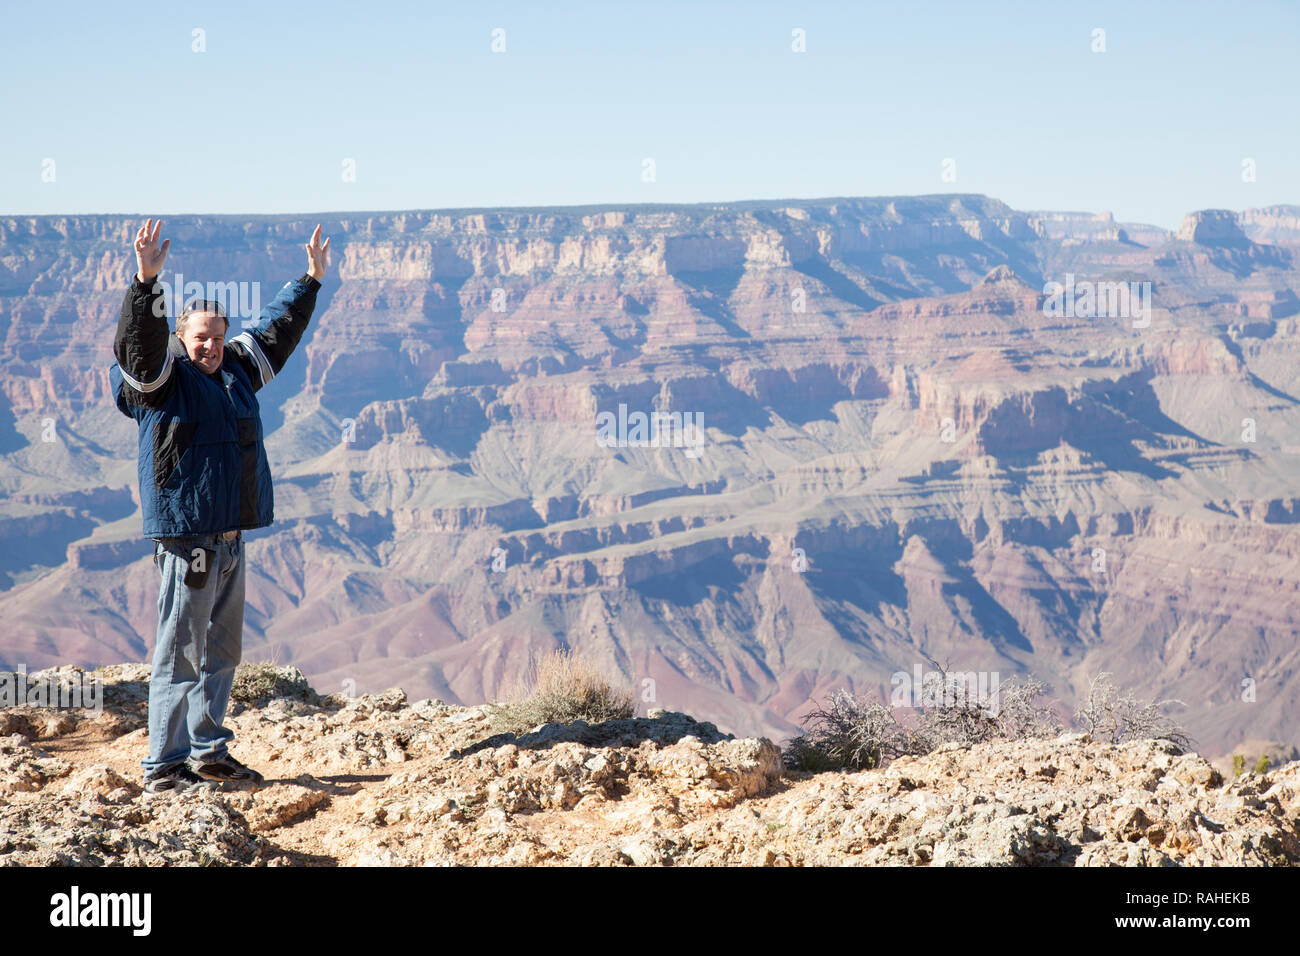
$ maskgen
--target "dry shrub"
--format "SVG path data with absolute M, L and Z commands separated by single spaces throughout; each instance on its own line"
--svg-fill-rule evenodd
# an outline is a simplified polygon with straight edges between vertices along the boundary
M 1184 752 L 1191 750 L 1194 742 L 1183 728 L 1162 712 L 1161 708 L 1169 704 L 1184 705 L 1180 700 L 1139 701 L 1131 691 L 1120 692 L 1113 686 L 1110 673 L 1101 673 L 1091 683 L 1087 702 L 1074 714 L 1077 724 L 1095 739 L 1115 743 L 1147 739 L 1167 739 Z
M 1056 737 L 1063 730 L 1053 710 L 1039 700 L 1046 687 L 1033 677 L 1014 677 L 998 685 L 996 708 L 960 695 L 949 705 L 917 709 L 917 715 L 904 722 L 898 718 L 894 708 L 877 701 L 862 700 L 843 690 L 833 693 L 826 708 L 817 708 L 803 720 L 805 733 L 788 741 L 783 756 L 787 767 L 803 771 L 876 769 L 898 756 L 928 754 L 945 743 L 955 742 L 966 745 L 1002 739 L 1013 740 Z M 944 686 L 951 686 L 948 668 L 931 660 Z
M 287 698 L 316 704 L 320 698 L 299 669 L 292 666 L 280 667 L 271 662 L 243 662 L 238 665 L 232 683 L 231 700 L 250 705 L 256 705 L 277 698 Z
M 817 708 L 804 719 L 805 733 L 788 741 L 784 754 L 785 764 L 793 769 L 816 771 L 839 769 L 857 770 L 881 767 L 886 761 L 903 754 L 928 752 L 928 743 L 915 732 L 898 721 L 891 708 L 879 702 L 858 699 L 846 690 L 833 692 L 826 708 Z
M 929 754 L 945 743 L 955 742 L 964 746 L 996 740 L 1050 739 L 1060 735 L 1064 729 L 1052 708 L 1042 700 L 1046 688 L 1037 678 L 1016 676 L 998 685 L 996 709 L 961 696 L 948 705 L 917 709 L 917 715 L 904 722 L 896 716 L 895 709 L 880 702 L 861 700 L 842 690 L 832 694 L 828 707 L 815 709 L 804 719 L 805 733 L 788 741 L 783 755 L 787 767 L 804 771 L 877 769 L 898 756 Z M 1166 739 L 1186 753 L 1194 743 L 1184 730 L 1161 711 L 1162 706 L 1180 701 L 1138 701 L 1131 692 L 1119 693 L 1111 683 L 1109 674 L 1101 674 L 1092 683 L 1087 702 L 1074 714 L 1077 725 L 1097 740 L 1115 743 L 1146 739 Z M 930 660 L 945 687 L 949 685 L 949 668 Z
M 633 691 L 627 686 L 616 686 L 596 667 L 584 659 L 573 655 L 567 649 L 550 652 L 539 664 L 534 662 L 525 681 L 510 692 L 504 702 L 490 706 L 490 714 L 495 731 L 521 734 L 545 723 L 569 723 L 580 720 L 593 724 L 608 720 L 631 718 L 635 712 Z

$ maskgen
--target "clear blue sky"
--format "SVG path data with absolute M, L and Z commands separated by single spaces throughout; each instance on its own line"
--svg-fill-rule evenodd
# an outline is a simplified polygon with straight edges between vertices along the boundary
M 980 192 L 1022 209 L 1111 210 L 1121 219 L 1174 227 L 1190 209 L 1300 202 L 1300 2 L 1282 2 L 808 2 L 410 3 L 5 3 L 0 14 L 0 213 L 257 213 Z M 1257 182 L 1242 182 L 1242 159 L 1256 160 Z M 791 52 L 793 29 L 806 30 L 806 53 Z M 957 182 L 941 181 L 943 159 L 955 159 Z M 491 52 L 493 28 L 505 29 L 505 53 Z M 1105 29 L 1106 53 L 1092 53 L 1093 29 Z M 192 52 L 194 28 L 205 30 L 206 53 Z M 656 182 L 642 182 L 642 161 L 655 160 Z M 343 159 L 356 162 L 356 182 L 343 182 Z M 44 160 L 54 159 L 55 182 L 42 182 Z

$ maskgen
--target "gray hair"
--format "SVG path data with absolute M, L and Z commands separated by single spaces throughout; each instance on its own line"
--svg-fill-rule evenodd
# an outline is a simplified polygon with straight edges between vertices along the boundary
M 229 320 L 224 308 L 219 302 L 198 298 L 194 298 L 185 307 L 177 320 L 176 329 L 177 334 L 183 334 L 188 319 L 192 314 L 205 313 L 214 313 L 223 318 L 227 330 L 229 326 Z

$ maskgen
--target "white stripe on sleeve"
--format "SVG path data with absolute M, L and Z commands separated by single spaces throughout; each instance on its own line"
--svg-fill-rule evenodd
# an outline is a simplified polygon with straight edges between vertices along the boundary
M 130 376 L 120 364 L 118 366 L 124 381 L 133 388 L 142 393 L 148 394 L 160 388 L 167 380 L 170 375 L 173 364 L 173 358 L 170 348 L 166 354 L 163 366 L 158 376 L 152 382 L 143 382 Z
M 244 348 L 257 365 L 261 378 L 263 386 L 267 385 L 275 377 L 275 373 L 255 337 L 250 332 L 244 332 L 234 337 L 229 344 L 237 343 Z

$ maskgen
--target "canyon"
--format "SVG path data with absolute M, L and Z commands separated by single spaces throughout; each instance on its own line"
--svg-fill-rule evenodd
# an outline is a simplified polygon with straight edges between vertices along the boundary
M 1246 740 L 1300 744 L 1300 527 L 1300 206 L 1193 211 L 1175 232 L 1091 212 L 1018 211 L 989 196 L 939 196 L 264 216 L 164 216 L 171 270 L 205 282 L 257 282 L 262 303 L 303 270 L 302 244 L 319 221 L 336 255 L 306 335 L 285 369 L 260 395 L 275 484 L 275 525 L 249 534 L 245 658 L 294 664 L 324 693 L 368 694 L 399 686 L 410 696 L 470 706 L 498 698 L 545 651 L 568 646 L 634 686 L 640 708 L 690 713 L 744 737 L 788 738 L 812 705 L 840 687 L 887 701 L 891 677 L 933 659 L 965 672 L 1036 675 L 1068 709 L 1103 671 L 1145 698 L 1164 700 L 1207 755 L 1225 754 Z M 147 662 L 152 645 L 158 580 L 138 509 L 134 427 L 109 398 L 112 341 L 141 215 L 0 217 L 0 669 Z M 1044 307 L 1048 287 L 1073 282 L 1150 284 L 1148 320 Z M 703 426 L 686 441 L 653 442 L 630 426 L 631 415 L 680 415 Z M 600 441 L 598 422 L 623 410 L 625 442 Z

